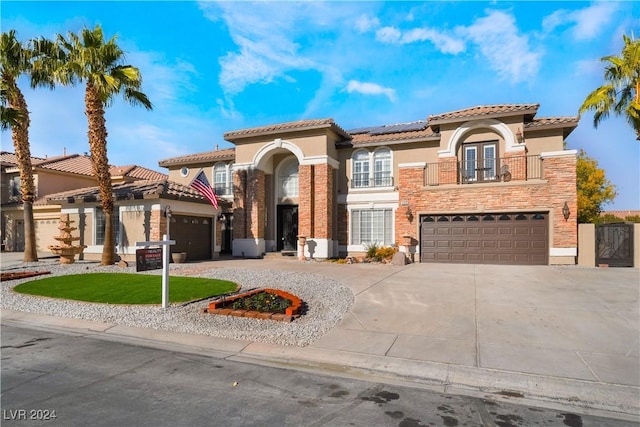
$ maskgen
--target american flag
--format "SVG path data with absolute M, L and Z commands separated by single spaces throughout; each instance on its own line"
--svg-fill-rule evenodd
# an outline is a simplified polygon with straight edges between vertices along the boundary
M 191 183 L 190 186 L 200 192 L 204 197 L 208 199 L 215 209 L 218 209 L 218 198 L 214 190 L 210 185 L 203 170 L 196 177 Z

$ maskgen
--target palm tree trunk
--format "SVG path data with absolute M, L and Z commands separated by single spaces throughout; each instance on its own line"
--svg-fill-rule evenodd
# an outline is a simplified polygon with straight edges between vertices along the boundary
M 23 95 L 17 85 L 14 79 L 5 77 L 3 79 L 7 85 L 9 94 L 8 99 L 9 107 L 21 112 L 17 120 L 18 122 L 12 128 L 12 137 L 20 175 L 21 189 L 21 196 L 23 204 L 23 209 L 25 233 L 25 246 L 23 260 L 25 262 L 34 262 L 38 261 L 33 210 L 33 203 L 35 199 L 35 189 L 31 159 L 28 131 L 30 122 L 28 108 Z
M 115 261 L 115 241 L 112 221 L 114 204 L 111 177 L 109 170 L 109 164 L 107 154 L 107 135 L 105 115 L 103 102 L 94 86 L 92 80 L 87 81 L 85 96 L 85 113 L 88 119 L 88 135 L 93 171 L 98 181 L 99 190 L 101 202 L 105 219 L 105 232 L 103 249 L 101 261 L 101 265 L 112 265 Z

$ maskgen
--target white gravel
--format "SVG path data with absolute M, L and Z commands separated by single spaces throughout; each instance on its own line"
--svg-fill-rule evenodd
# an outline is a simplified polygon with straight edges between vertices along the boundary
M 117 305 L 89 303 L 25 295 L 13 291 L 14 287 L 26 281 L 39 279 L 47 276 L 38 276 L 31 278 L 1 282 L 0 307 L 19 311 L 46 314 L 60 317 L 75 318 L 130 326 L 270 343 L 291 346 L 304 346 L 310 344 L 336 325 L 349 311 L 354 302 L 354 296 L 349 288 L 337 281 L 315 274 L 284 271 L 229 268 L 213 268 L 195 273 L 193 277 L 205 277 L 229 280 L 241 285 L 241 291 L 264 287 L 269 287 L 284 290 L 300 297 L 307 305 L 307 313 L 290 323 L 201 313 L 201 309 L 207 307 L 207 300 L 189 304 L 172 304 L 167 310 L 158 305 Z M 61 265 L 53 261 L 44 261 L 32 264 L 25 263 L 19 267 L 4 271 L 8 272 L 29 271 L 50 271 L 52 275 L 63 275 L 96 272 L 135 272 L 135 267 L 100 266 L 97 262 L 80 261 L 70 265 Z M 185 274 L 191 265 L 171 265 L 171 274 L 179 274 L 182 269 Z M 160 275 L 161 269 L 145 273 Z M 160 292 L 160 285 L 160 276 L 157 281 Z

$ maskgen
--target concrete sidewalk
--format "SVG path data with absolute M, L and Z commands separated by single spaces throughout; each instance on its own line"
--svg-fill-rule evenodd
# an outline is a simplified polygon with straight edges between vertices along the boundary
M 577 267 L 416 264 L 404 266 L 362 264 L 342 265 L 328 262 L 300 261 L 285 258 L 264 260 L 223 260 L 192 264 L 195 270 L 223 267 L 287 270 L 320 274 L 343 282 L 355 294 L 355 304 L 340 324 L 308 347 L 290 347 L 130 327 L 3 310 L 2 323 L 61 330 L 170 349 L 284 367 L 327 371 L 334 374 L 387 381 L 403 382 L 447 392 L 487 396 L 492 399 L 533 400 L 543 406 L 579 407 L 608 412 L 637 421 L 640 417 L 640 273 L 639 269 L 617 268 L 602 269 Z

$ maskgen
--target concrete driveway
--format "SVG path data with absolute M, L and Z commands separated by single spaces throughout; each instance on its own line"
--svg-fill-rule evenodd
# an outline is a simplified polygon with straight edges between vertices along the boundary
M 553 404 L 568 404 L 640 416 L 640 270 L 628 268 L 585 268 L 573 266 L 519 266 L 424 264 L 397 266 L 377 264 L 343 264 L 310 261 L 302 262 L 284 257 L 264 260 L 221 260 L 193 264 L 194 268 L 236 267 L 259 269 L 283 269 L 320 274 L 341 281 L 354 292 L 355 303 L 350 313 L 333 329 L 307 347 L 288 347 L 256 342 L 241 342 L 218 338 L 126 328 L 104 328 L 85 321 L 71 320 L 63 322 L 43 316 L 15 312 L 3 314 L 3 322 L 53 324 L 97 333 L 127 335 L 138 340 L 178 345 L 181 350 L 213 350 L 227 358 L 281 366 L 286 364 L 309 369 L 322 369 L 351 376 L 376 375 L 399 381 L 409 381 L 440 390 L 485 394 L 509 398 L 529 398 Z

